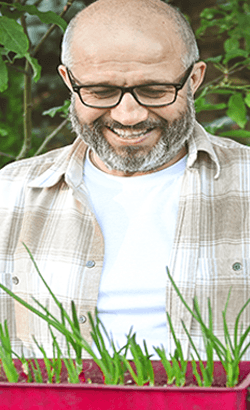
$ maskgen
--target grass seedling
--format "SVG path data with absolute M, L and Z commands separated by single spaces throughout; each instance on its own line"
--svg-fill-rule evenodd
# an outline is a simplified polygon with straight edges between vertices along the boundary
M 78 376 L 82 371 L 82 349 L 85 349 L 100 368 L 104 375 L 105 384 L 116 384 L 122 382 L 123 378 L 122 374 L 123 368 L 120 353 L 116 351 L 113 344 L 114 353 L 114 357 L 108 357 L 108 352 L 103 349 L 103 356 L 101 360 L 96 356 L 91 347 L 80 334 L 80 328 L 75 306 L 74 301 L 71 302 L 72 320 L 60 302 L 56 297 L 44 279 L 31 253 L 25 244 L 23 244 L 27 251 L 33 263 L 38 274 L 60 311 L 61 321 L 51 314 L 47 308 L 41 304 L 38 300 L 33 297 L 32 298 L 36 304 L 40 307 L 41 311 L 37 309 L 16 295 L 2 284 L 0 284 L 0 288 L 32 312 L 47 322 L 48 326 L 54 328 L 64 335 L 68 349 L 69 360 L 64 359 L 64 362 L 70 374 L 70 378 L 74 384 L 79 381 Z M 93 337 L 98 334 L 100 341 L 101 333 L 99 328 L 100 324 L 100 319 L 97 323 L 97 327 L 96 328 L 93 319 L 91 323 Z M 76 366 L 70 356 L 70 346 L 73 348 L 76 358 L 75 360 Z M 89 313 L 89 318 L 91 321 L 91 316 Z M 106 361 L 102 359 L 106 357 Z
M 63 334 L 74 350 L 77 358 L 80 362 L 80 355 L 85 341 L 81 336 L 78 329 L 75 325 L 74 321 L 70 319 L 69 315 L 67 313 L 61 304 L 55 296 L 42 276 L 28 248 L 24 244 L 31 258 L 40 277 L 47 288 L 53 299 L 60 310 L 61 314 L 61 322 L 54 316 L 50 313 L 46 307 L 33 297 L 32 298 L 37 305 L 43 310 L 41 311 L 37 309 L 16 295 L 2 284 L 0 284 L 0 288 L 25 307 L 41 318 L 45 320 L 48 324 L 56 329 L 62 334 Z M 66 328 L 66 323 L 69 325 L 70 329 Z M 41 312 L 44 311 L 45 313 Z
M 163 346 L 160 348 L 154 348 L 161 360 L 167 375 L 167 383 L 172 385 L 175 381 L 176 386 L 184 386 L 186 381 L 187 360 L 184 359 L 184 357 L 180 341 L 177 339 L 171 319 L 169 313 L 167 313 L 167 317 L 171 333 L 173 337 L 176 347 L 174 356 L 170 354 L 171 362 L 167 359 L 165 350 Z
M 92 330 L 91 335 L 98 351 L 101 359 L 97 359 L 93 352 L 91 353 L 92 357 L 101 369 L 104 377 L 104 383 L 117 385 L 118 384 L 124 384 L 124 379 L 125 367 L 123 361 L 123 357 L 120 352 L 124 351 L 126 357 L 127 350 L 127 346 L 122 347 L 118 352 L 113 341 L 106 330 L 103 324 L 99 318 L 96 310 L 94 320 L 90 312 L 88 315 Z M 109 352 L 107 348 L 103 337 L 102 332 L 106 335 L 108 342 L 112 349 L 112 356 Z
M 53 327 L 65 336 L 66 341 L 73 349 L 75 353 L 76 359 L 78 366 L 78 371 L 81 372 L 81 354 L 83 348 L 91 354 L 92 353 L 92 349 L 82 337 L 80 331 L 79 323 L 77 318 L 75 306 L 73 300 L 71 304 L 72 312 L 72 320 L 50 288 L 44 279 L 38 268 L 38 267 L 32 255 L 26 245 L 24 245 L 35 267 L 37 272 L 59 309 L 61 314 L 61 321 L 51 314 L 47 308 L 41 304 L 38 300 L 33 297 L 32 298 L 36 304 L 40 307 L 41 311 L 37 309 L 16 295 L 2 284 L 0 284 L 0 288 L 24 306 L 29 310 L 38 316 L 46 321 L 48 325 Z
M 35 358 L 33 359 L 35 364 L 34 365 L 32 361 L 30 361 L 30 365 L 32 369 L 33 373 L 34 381 L 37 383 L 44 383 L 42 373 L 37 359 Z
M 125 364 L 133 379 L 138 386 L 142 386 L 146 384 L 153 386 L 154 384 L 154 373 L 151 361 L 150 360 L 151 355 L 149 355 L 145 339 L 143 343 L 145 354 L 140 345 L 136 341 L 136 336 L 134 333 L 131 337 L 130 334 L 127 337 L 129 350 L 131 353 L 133 358 L 133 362 L 135 366 L 136 373 L 130 363 L 124 355 L 123 360 Z
M 162 344 L 161 347 L 153 347 L 160 358 L 166 372 L 167 378 L 167 384 L 170 385 L 174 383 L 175 377 L 175 372 L 173 367 L 171 361 L 167 359 L 165 348 Z
M 43 346 L 38 344 L 37 340 L 33 337 L 35 343 L 43 355 L 43 359 L 46 369 L 48 377 L 47 383 L 60 383 L 61 379 L 62 359 L 68 372 L 68 382 L 74 384 L 79 383 L 79 366 L 70 356 L 70 346 L 68 343 L 68 354 L 69 358 L 62 358 L 62 353 L 58 343 L 55 336 L 50 326 L 49 328 L 53 341 L 53 359 L 48 359 L 47 355 Z M 36 381 L 42 383 L 43 381 L 39 365 L 36 359 L 34 359 L 36 362 L 36 370 L 33 365 L 32 368 L 36 378 Z M 81 367 L 82 370 L 82 364 Z
M 33 339 L 38 348 L 41 352 L 43 354 L 43 358 L 47 373 L 48 377 L 48 383 L 53 383 L 54 375 L 54 371 L 53 366 L 51 362 L 48 358 L 46 353 L 45 350 L 42 345 L 39 345 L 35 337 L 33 335 Z
M 177 339 L 169 313 L 167 313 L 167 317 L 171 333 L 173 337 L 176 347 L 175 353 L 174 356 L 170 355 L 172 361 L 173 367 L 175 370 L 175 374 L 176 374 L 175 378 L 176 382 L 175 382 L 177 386 L 183 386 L 185 385 L 186 377 L 187 364 L 187 360 L 184 359 L 184 357 L 180 341 Z
M 202 333 L 203 341 L 206 353 L 206 367 L 203 363 L 190 334 L 187 329 L 183 320 L 182 319 L 182 324 L 185 331 L 188 337 L 190 343 L 198 359 L 201 373 L 202 375 L 202 379 L 198 372 L 196 363 L 193 355 L 191 355 L 192 359 L 192 363 L 193 373 L 195 375 L 197 382 L 200 387 L 204 386 L 205 387 L 209 387 L 212 385 L 214 376 L 214 369 L 213 350 L 214 352 L 213 344 L 210 339 L 208 339 L 202 327 Z M 213 331 L 213 321 L 211 305 L 210 299 L 208 299 L 209 323 L 209 329 L 212 334 Z M 200 316 L 200 310 L 197 302 L 196 307 L 197 311 Z
M 186 381 L 186 375 L 187 361 L 185 366 L 183 366 L 183 364 L 180 360 L 180 358 L 177 353 L 177 349 L 174 356 L 170 355 L 175 376 L 175 382 L 176 386 L 181 387 L 185 385 Z
M 250 341 L 244 348 L 243 345 L 250 333 L 250 326 L 248 326 L 246 330 L 239 333 L 239 326 L 241 315 L 250 302 L 250 297 L 245 303 L 236 317 L 234 329 L 234 337 L 232 342 L 228 329 L 228 326 L 226 320 L 226 313 L 229 301 L 231 290 L 229 291 L 224 311 L 222 312 L 224 329 L 225 346 L 214 334 L 209 324 L 208 328 L 201 317 L 197 296 L 193 299 L 194 305 L 194 310 L 191 309 L 185 301 L 167 268 L 167 273 L 170 280 L 179 297 L 192 316 L 197 320 L 200 325 L 201 329 L 207 340 L 209 340 L 214 351 L 215 351 L 225 370 L 227 378 L 227 387 L 233 387 L 238 383 L 239 369 L 239 363 L 241 359 L 250 345 Z
M 11 344 L 8 330 L 7 321 L 7 320 L 4 321 L 4 325 L 3 327 L 1 323 L 0 325 L 0 357 L 4 371 L 9 382 L 17 383 L 18 379 L 19 379 L 19 375 L 17 371 L 13 362 Z
M 60 310 L 61 314 L 61 323 L 63 326 L 63 328 L 57 329 L 63 333 L 67 341 L 72 347 L 75 352 L 76 358 L 76 362 L 79 368 L 79 372 L 81 371 L 82 361 L 82 347 L 81 343 L 77 343 L 77 339 L 83 340 L 80 333 L 80 327 L 76 312 L 74 301 L 71 301 L 72 321 L 68 314 L 54 294 L 44 279 L 32 255 L 27 246 L 23 243 L 33 263 L 40 278 L 48 290 L 54 301 Z M 47 321 L 49 325 L 55 326 L 55 322 L 57 322 L 57 327 L 59 322 L 48 310 L 48 309 L 43 306 L 33 297 L 33 299 L 45 312 L 47 316 L 47 319 L 43 318 Z M 70 326 L 71 332 L 65 331 L 67 322 Z M 49 317 L 53 319 L 54 323 L 49 323 Z
M 232 387 L 238 383 L 239 371 L 239 364 L 242 357 L 250 346 L 250 342 L 243 347 L 244 342 L 250 333 L 250 326 L 248 326 L 244 333 L 242 328 L 239 335 L 239 330 L 240 318 L 243 312 L 247 306 L 250 302 L 250 297 L 246 302 L 241 309 L 235 320 L 234 333 L 234 337 L 232 342 L 229 332 L 226 318 L 226 314 L 230 296 L 232 290 L 230 289 L 226 303 L 225 308 L 222 313 L 223 318 L 225 346 L 225 359 L 223 365 L 226 371 L 227 375 L 227 386 Z
M 144 350 L 136 343 L 135 335 L 131 335 L 132 329 L 127 337 L 127 343 L 122 349 L 117 350 L 113 341 L 107 333 L 96 312 L 94 318 L 88 313 L 89 320 L 92 328 L 91 335 L 101 358 L 97 357 L 92 348 L 81 335 L 77 313 L 74 301 L 71 302 L 71 316 L 67 313 L 42 276 L 28 248 L 24 245 L 40 277 L 58 308 L 60 313 L 58 318 L 51 314 L 48 309 L 32 296 L 32 298 L 39 310 L 16 295 L 0 283 L 0 288 L 32 312 L 47 322 L 53 341 L 53 359 L 49 360 L 43 348 L 34 340 L 40 350 L 43 354 L 49 381 L 59 383 L 62 363 L 62 359 L 68 371 L 70 383 L 78 383 L 82 376 L 82 352 L 84 348 L 101 369 L 106 384 L 124 384 L 124 372 L 128 369 L 137 385 L 154 384 L 154 375 L 145 340 L 144 343 Z M 229 292 L 225 307 L 222 313 L 224 329 L 224 344 L 213 334 L 213 320 L 210 300 L 208 300 L 209 322 L 207 326 L 202 319 L 197 297 L 193 298 L 193 310 L 189 307 L 167 269 L 167 273 L 172 284 L 182 302 L 193 317 L 199 324 L 201 329 L 207 357 L 206 368 L 183 321 L 182 324 L 200 364 L 201 376 L 198 371 L 193 355 L 192 358 L 193 371 L 199 385 L 207 386 L 211 385 L 213 377 L 213 354 L 215 351 L 227 374 L 227 386 L 232 387 L 238 383 L 239 371 L 239 363 L 250 344 L 247 340 L 250 333 L 250 326 L 244 331 L 239 329 L 241 316 L 250 302 L 250 297 L 236 317 L 233 337 L 230 336 L 226 319 L 226 315 L 230 296 Z M 175 354 L 170 356 L 171 361 L 167 359 L 163 348 L 154 348 L 161 359 L 168 377 L 168 384 L 174 381 L 177 386 L 184 386 L 187 362 L 184 358 L 180 342 L 176 337 L 169 313 L 167 316 L 170 329 L 176 345 Z M 0 325 L 0 359 L 8 380 L 16 383 L 20 377 L 13 363 L 12 357 L 13 353 L 18 357 L 12 350 L 6 320 L 4 326 Z M 68 358 L 62 358 L 62 353 L 51 328 L 56 330 L 64 336 L 68 350 Z M 35 358 L 31 365 L 35 380 L 41 383 L 42 377 L 38 363 Z M 135 362 L 132 367 L 126 356 L 129 349 Z M 111 349 L 111 355 L 105 345 L 103 334 L 107 336 Z M 27 372 L 27 362 L 22 361 Z M 75 359 L 70 358 L 73 349 Z M 28 371 L 28 378 L 31 379 Z
M 33 335 L 33 339 L 36 345 L 42 354 L 48 377 L 48 383 L 60 383 L 62 365 L 62 361 L 61 358 L 62 354 L 56 339 L 54 335 L 50 326 L 49 325 L 49 329 L 53 340 L 53 358 L 51 359 L 48 358 L 45 350 L 42 345 L 39 345 L 35 337 Z M 35 379 L 37 382 L 42 383 L 42 376 L 40 368 L 37 360 L 35 358 L 34 361 L 35 359 L 36 369 L 32 363 L 32 369 L 34 373 Z
M 61 357 L 62 355 L 61 350 L 50 326 L 49 328 L 53 341 L 53 351 L 52 366 L 54 370 L 54 382 L 56 383 L 60 383 L 61 379 L 62 362 Z

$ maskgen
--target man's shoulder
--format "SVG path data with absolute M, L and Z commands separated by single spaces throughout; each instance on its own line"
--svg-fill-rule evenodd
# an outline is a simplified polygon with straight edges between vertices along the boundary
M 250 166 L 250 147 L 243 144 L 235 141 L 229 138 L 211 135 L 209 133 L 209 138 L 216 156 L 219 162 L 221 169 L 226 169 L 228 170 L 230 166 L 236 172 L 241 172 L 242 167 L 246 166 L 246 165 Z
M 193 139 L 190 139 L 189 148 L 189 156 L 188 160 L 189 162 L 188 166 L 191 167 L 197 159 L 196 166 L 204 167 L 209 170 L 213 168 L 215 173 L 215 179 L 219 177 L 221 171 L 231 169 L 235 172 L 242 172 L 242 167 L 249 166 L 250 164 L 250 147 L 236 141 L 227 137 L 217 136 L 211 134 L 200 124 L 196 122 L 194 135 Z
M 237 150 L 242 151 L 242 150 L 246 152 L 246 154 L 250 154 L 250 146 L 245 145 L 229 138 L 227 137 L 216 136 L 208 133 L 208 137 L 213 146 L 213 148 L 218 150 L 219 151 L 228 151 L 232 150 L 235 153 Z
M 17 181 L 27 180 L 27 182 L 35 178 L 40 175 L 55 164 L 62 155 L 66 157 L 71 146 L 66 146 L 61 148 L 55 149 L 44 154 L 38 156 L 20 160 L 10 163 L 0 170 L 0 179 L 6 179 L 10 180 Z

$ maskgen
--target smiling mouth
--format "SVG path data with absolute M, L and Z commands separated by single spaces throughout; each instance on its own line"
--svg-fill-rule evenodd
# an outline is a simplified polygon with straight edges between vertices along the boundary
M 127 130 L 114 129 L 109 127 L 108 128 L 119 137 L 125 139 L 135 139 L 144 137 L 147 134 L 153 130 L 153 128 L 145 129 L 147 130 L 141 130 L 136 132 L 132 132 Z

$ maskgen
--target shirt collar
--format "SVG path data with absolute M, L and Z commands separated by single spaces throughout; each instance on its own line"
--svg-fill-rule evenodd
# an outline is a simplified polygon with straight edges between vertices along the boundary
M 188 141 L 188 151 L 187 168 L 191 169 L 194 167 L 196 162 L 198 158 L 198 153 L 201 151 L 206 152 L 214 163 L 216 168 L 216 172 L 214 178 L 218 180 L 220 173 L 220 165 L 219 161 L 209 137 L 209 135 L 201 125 L 196 121 L 194 131 L 194 133 Z
M 29 183 L 28 187 L 41 188 L 48 188 L 53 186 L 63 177 L 68 185 L 75 188 L 82 183 L 83 171 L 83 165 L 87 146 L 81 138 L 77 137 L 73 144 L 62 149 L 62 153 L 56 158 L 54 163 L 44 172 L 39 176 Z
M 28 185 L 29 187 L 46 188 L 54 186 L 64 175 L 66 183 L 70 186 L 76 188 L 82 183 L 84 162 L 87 146 L 81 138 L 77 137 L 73 144 L 62 149 L 62 152 L 55 161 L 48 169 L 35 179 Z M 220 165 L 217 157 L 209 138 L 208 134 L 200 124 L 196 121 L 194 132 L 188 142 L 188 151 L 187 168 L 193 168 L 198 158 L 198 151 L 206 151 L 216 166 L 215 180 L 219 177 L 220 171 Z

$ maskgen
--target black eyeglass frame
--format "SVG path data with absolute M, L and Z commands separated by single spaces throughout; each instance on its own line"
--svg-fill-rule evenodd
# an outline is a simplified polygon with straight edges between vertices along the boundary
M 182 79 L 179 83 L 154 83 L 144 84 L 136 86 L 130 87 L 123 87 L 104 84 L 80 85 L 78 85 L 74 82 L 77 81 L 74 77 L 71 71 L 66 67 L 66 69 L 73 91 L 77 93 L 83 105 L 92 108 L 98 108 L 102 109 L 109 108 L 113 108 L 118 105 L 119 105 L 125 93 L 130 93 L 134 98 L 137 102 L 140 105 L 148 107 L 156 107 L 154 108 L 166 106 L 173 104 L 176 101 L 178 93 L 184 86 L 188 79 L 191 73 L 195 63 L 192 63 L 184 75 Z M 169 103 L 157 105 L 151 104 L 143 104 L 139 101 L 137 96 L 135 93 L 134 89 L 147 86 L 152 86 L 155 85 L 173 86 L 175 89 L 175 96 L 173 101 Z M 96 106 L 90 105 L 83 101 L 81 96 L 80 89 L 85 88 L 90 88 L 96 86 L 101 86 L 109 88 L 116 88 L 121 90 L 121 95 L 119 99 L 115 104 L 106 106 Z

